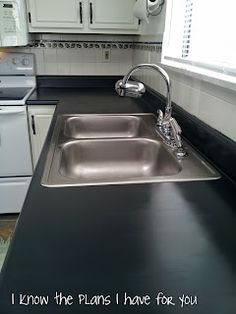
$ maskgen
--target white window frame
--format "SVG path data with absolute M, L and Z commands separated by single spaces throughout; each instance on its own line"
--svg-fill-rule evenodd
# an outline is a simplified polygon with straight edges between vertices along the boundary
M 196 78 L 210 83 L 236 91 L 236 69 L 226 68 L 223 69 L 219 67 L 212 65 L 198 62 L 194 62 L 189 60 L 185 60 L 181 58 L 175 58 L 168 55 L 168 45 L 170 38 L 171 25 L 172 7 L 172 2 L 178 0 L 167 0 L 166 10 L 165 29 L 163 38 L 162 57 L 161 62 L 167 69 L 173 70 L 177 72 L 191 76 L 192 78 Z

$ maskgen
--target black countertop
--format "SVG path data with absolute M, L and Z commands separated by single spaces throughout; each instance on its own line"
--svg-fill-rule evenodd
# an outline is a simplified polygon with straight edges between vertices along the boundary
M 144 101 L 118 97 L 112 90 L 104 88 L 58 89 L 42 88 L 32 95 L 28 103 L 33 104 L 41 104 L 59 100 L 52 124 L 38 164 L 1 274 L 0 287 L 0 314 L 44 313 L 161 313 L 236 314 L 236 192 L 235 185 L 224 176 L 220 180 L 199 182 L 142 184 L 109 186 L 48 188 L 41 186 L 40 182 L 56 116 L 62 113 L 77 113 L 146 112 L 146 105 Z M 20 295 L 49 296 L 49 305 L 19 305 Z M 146 300 L 149 305 L 123 305 L 125 293 L 131 296 L 148 296 Z M 56 292 L 73 296 L 73 305 L 57 305 L 54 298 Z M 156 296 L 162 292 L 166 297 L 172 295 L 175 305 L 157 305 Z M 182 306 L 179 297 L 186 295 L 186 302 L 192 296 L 193 305 Z M 87 304 L 79 305 L 78 294 L 87 295 Z M 99 298 L 100 305 L 96 305 L 97 295 L 103 295 L 105 299 Z M 119 293 L 119 305 L 116 304 L 116 293 Z M 12 305 L 12 292 L 15 298 Z M 196 295 L 198 304 L 193 301 Z M 167 300 L 162 298 L 163 304 Z

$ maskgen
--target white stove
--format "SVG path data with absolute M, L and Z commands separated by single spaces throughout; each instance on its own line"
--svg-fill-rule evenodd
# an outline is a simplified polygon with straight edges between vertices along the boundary
M 33 54 L 23 53 L 8 53 L 0 52 L 0 105 L 25 105 L 25 101 L 36 87 L 36 80 L 34 70 L 34 59 Z
M 24 201 L 32 175 L 32 163 L 28 127 L 26 100 L 36 87 L 36 79 L 34 73 L 34 61 L 33 54 L 17 53 L 0 53 L 0 214 L 11 213 L 15 213 L 20 211 Z

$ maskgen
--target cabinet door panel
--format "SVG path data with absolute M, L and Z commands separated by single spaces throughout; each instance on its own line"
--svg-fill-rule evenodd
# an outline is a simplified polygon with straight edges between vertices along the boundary
M 83 8 L 83 1 L 75 0 L 28 0 L 28 4 L 31 15 L 31 27 L 58 28 L 83 28 L 83 19 L 81 16 L 81 11 Z
M 133 8 L 136 0 L 89 0 L 90 21 L 89 26 L 92 29 L 126 29 L 137 30 L 139 26 L 138 24 L 138 20 L 133 14 Z
M 29 106 L 28 111 L 28 115 L 30 127 L 31 148 L 32 150 L 33 164 L 35 168 L 36 165 L 39 157 L 44 143 L 48 132 L 55 108 L 55 106 Z

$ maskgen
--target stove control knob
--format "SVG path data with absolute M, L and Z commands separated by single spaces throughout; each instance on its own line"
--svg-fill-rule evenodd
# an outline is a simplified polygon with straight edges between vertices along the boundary
M 18 57 L 14 57 L 13 59 L 12 57 L 12 64 L 14 65 L 18 65 L 20 63 L 20 59 Z
M 22 59 L 22 65 L 24 66 L 28 66 L 30 64 L 30 60 L 26 58 Z

